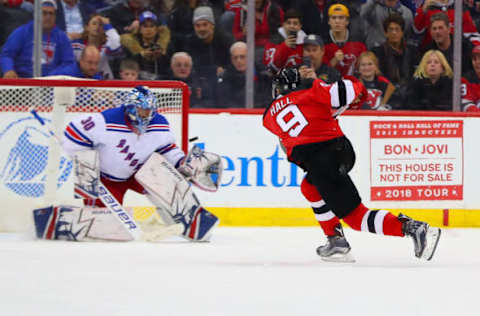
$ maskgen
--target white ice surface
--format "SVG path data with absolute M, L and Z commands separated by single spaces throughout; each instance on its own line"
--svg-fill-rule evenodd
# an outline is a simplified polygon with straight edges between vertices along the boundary
M 480 230 L 468 229 L 444 230 L 435 256 L 431 262 L 421 261 L 414 257 L 412 241 L 405 238 L 385 237 L 345 230 L 357 261 L 353 264 L 325 263 L 316 256 L 315 247 L 324 242 L 320 228 L 236 228 L 222 227 L 217 229 L 210 243 L 190 243 L 178 240 L 171 240 L 159 243 L 84 243 L 36 241 L 5 234 L 0 234 L 0 316 L 26 315 L 76 316 L 215 315 L 273 315 L 333 315 L 404 316 L 425 315 L 480 316 Z

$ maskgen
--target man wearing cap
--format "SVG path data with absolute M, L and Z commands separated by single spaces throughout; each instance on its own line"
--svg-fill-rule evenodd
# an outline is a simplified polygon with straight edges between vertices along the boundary
M 214 87 L 217 79 L 217 75 L 221 75 L 229 62 L 229 49 L 233 42 L 233 37 L 228 35 L 215 27 L 215 20 L 212 8 L 205 6 L 195 8 L 192 21 L 195 33 L 186 38 L 185 43 L 185 51 L 192 55 L 194 68 L 197 75 L 207 81 L 212 89 L 206 92 L 210 95 L 214 95 Z
M 395 13 L 400 15 L 403 17 L 405 26 L 404 31 L 405 37 L 409 38 L 412 33 L 413 19 L 413 15 L 411 10 L 405 6 L 398 0 L 367 0 L 367 2 L 362 5 L 360 15 L 366 23 L 366 39 L 365 41 L 366 45 L 370 50 L 374 47 L 381 45 L 386 40 L 383 28 L 383 21 L 391 14 Z
M 125 33 L 121 35 L 121 43 L 126 49 L 126 51 L 130 58 L 137 60 L 140 66 L 140 78 L 144 80 L 154 80 L 163 79 L 168 75 L 169 60 L 172 49 L 170 45 L 170 40 L 171 36 L 170 31 L 166 25 L 157 26 L 158 18 L 152 11 L 145 11 L 140 14 L 139 19 L 140 25 L 139 32 L 135 33 Z
M 341 79 L 341 75 L 339 71 L 334 68 L 329 66 L 323 62 L 324 50 L 324 45 L 323 41 L 319 35 L 311 34 L 306 37 L 304 41 L 303 54 L 303 60 L 302 64 L 299 69 L 300 75 L 302 78 L 321 79 L 327 83 L 333 83 Z
M 42 0 L 41 4 L 42 14 L 42 39 L 41 72 L 44 77 L 57 68 L 66 66 L 75 62 L 74 56 L 70 41 L 64 32 L 55 26 L 57 5 L 54 0 Z M 0 57 L 0 65 L 4 74 L 4 78 L 33 77 L 33 55 L 34 43 L 33 39 L 34 29 L 33 20 L 27 24 L 21 26 L 14 31 L 8 38 L 2 50 Z
M 325 44 L 324 62 L 338 70 L 342 76 L 350 75 L 354 75 L 355 66 L 358 58 L 362 52 L 366 51 L 366 47 L 364 43 L 350 35 L 348 28 L 350 15 L 347 7 L 342 4 L 333 4 L 328 8 L 329 21 L 328 21 L 330 28 L 329 35 L 326 39 Z

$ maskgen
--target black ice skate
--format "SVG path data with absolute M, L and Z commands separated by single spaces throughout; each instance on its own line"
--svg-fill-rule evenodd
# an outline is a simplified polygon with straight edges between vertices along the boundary
M 402 229 L 405 235 L 412 237 L 414 244 L 415 257 L 430 260 L 431 260 L 436 250 L 441 233 L 440 228 L 432 227 L 428 224 L 420 221 L 416 221 L 405 215 L 399 214 L 398 218 L 403 224 Z
M 321 259 L 325 261 L 336 262 L 356 262 L 350 252 L 351 248 L 349 244 L 344 235 L 343 230 L 340 224 L 335 227 L 336 234 L 332 236 L 327 236 L 327 242 L 324 246 L 319 246 L 316 250 Z

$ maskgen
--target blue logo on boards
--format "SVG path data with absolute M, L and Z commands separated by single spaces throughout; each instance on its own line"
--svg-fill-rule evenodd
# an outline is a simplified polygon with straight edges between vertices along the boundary
M 42 130 L 43 129 L 34 118 L 23 118 L 11 122 L 4 130 L 0 132 L 0 146 L 3 152 L 0 156 L 0 181 L 5 187 L 21 196 L 37 198 L 44 194 L 45 186 L 45 182 L 47 178 L 46 172 L 48 153 L 48 142 L 50 135 Z M 57 189 L 64 184 L 67 180 L 72 170 L 72 160 L 62 156 L 59 164 L 60 174 L 57 183 Z
M 280 149 L 279 145 L 276 145 L 271 155 L 265 157 L 261 156 L 234 156 L 236 157 L 222 155 L 224 171 L 222 175 L 222 181 L 221 186 L 224 187 L 234 186 L 239 187 L 299 187 L 304 176 L 304 172 L 296 165 L 287 161 L 287 159 Z M 206 143 L 194 143 L 199 147 L 206 150 Z

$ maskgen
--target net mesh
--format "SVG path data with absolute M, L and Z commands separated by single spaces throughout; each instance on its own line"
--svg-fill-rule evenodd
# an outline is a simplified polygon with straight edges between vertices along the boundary
M 27 112 L 33 105 L 38 112 L 47 112 L 52 111 L 54 102 L 54 87 L 50 86 L 0 86 L 0 112 Z M 67 106 L 66 112 L 98 112 L 121 105 L 122 101 L 128 93 L 133 87 L 124 88 L 106 87 L 73 87 L 74 91 L 74 103 Z M 183 90 L 180 88 L 149 87 L 158 99 L 159 108 L 158 111 L 165 114 L 181 114 L 183 101 Z

